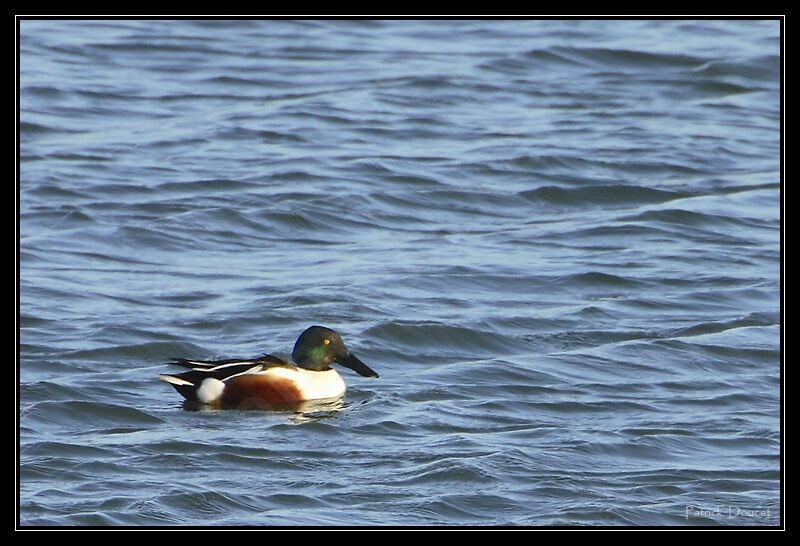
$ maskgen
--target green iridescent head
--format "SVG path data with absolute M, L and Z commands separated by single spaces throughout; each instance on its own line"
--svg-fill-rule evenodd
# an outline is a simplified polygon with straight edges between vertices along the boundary
M 338 363 L 355 371 L 362 376 L 373 377 L 380 376 L 351 353 L 346 347 L 339 334 L 328 328 L 320 326 L 312 326 L 306 330 L 299 336 L 292 353 L 292 358 L 298 366 L 309 370 L 320 371 L 330 369 L 333 363 Z

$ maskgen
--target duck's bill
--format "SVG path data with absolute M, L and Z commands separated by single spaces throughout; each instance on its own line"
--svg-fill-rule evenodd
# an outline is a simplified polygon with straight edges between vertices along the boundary
M 335 360 L 340 364 L 353 370 L 362 376 L 371 377 L 380 377 L 377 373 L 370 368 L 349 351 L 341 356 L 337 356 Z

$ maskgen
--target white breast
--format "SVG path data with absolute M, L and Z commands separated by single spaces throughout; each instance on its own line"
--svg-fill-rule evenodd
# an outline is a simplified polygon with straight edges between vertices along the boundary
M 299 368 L 275 367 L 258 372 L 258 374 L 289 379 L 296 385 L 302 396 L 305 400 L 336 398 L 344 394 L 346 387 L 344 381 L 336 370 L 332 369 L 324 371 L 313 371 Z

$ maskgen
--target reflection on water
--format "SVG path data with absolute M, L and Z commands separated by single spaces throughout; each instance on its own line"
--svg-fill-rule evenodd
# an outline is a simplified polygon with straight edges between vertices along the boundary
M 210 412 L 235 410 L 244 411 L 253 410 L 275 412 L 294 412 L 293 418 L 300 421 L 324 419 L 335 416 L 336 412 L 349 407 L 344 401 L 344 395 L 334 398 L 302 401 L 298 402 L 275 404 L 256 398 L 249 398 L 244 400 L 234 408 L 221 408 L 194 401 L 185 400 L 182 407 L 188 411 Z
M 300 422 L 317 421 L 336 417 L 340 411 L 346 409 L 350 406 L 344 402 L 344 396 L 335 399 L 307 401 L 298 404 L 293 408 L 294 414 L 291 419 L 296 422 Z

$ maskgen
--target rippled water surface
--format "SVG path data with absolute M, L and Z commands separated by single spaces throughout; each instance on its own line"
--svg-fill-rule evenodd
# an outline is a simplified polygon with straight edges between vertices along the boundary
M 308 526 L 547 525 L 780 525 L 781 401 L 780 20 L 231 21 L 19 20 L 19 524 L 23 526 L 122 525 Z M 349 388 L 341 404 L 299 412 L 188 410 L 170 386 L 157 380 L 170 357 L 215 358 L 289 354 L 298 334 L 313 323 L 339 330 L 353 352 L 382 376 L 377 380 L 341 370 Z

